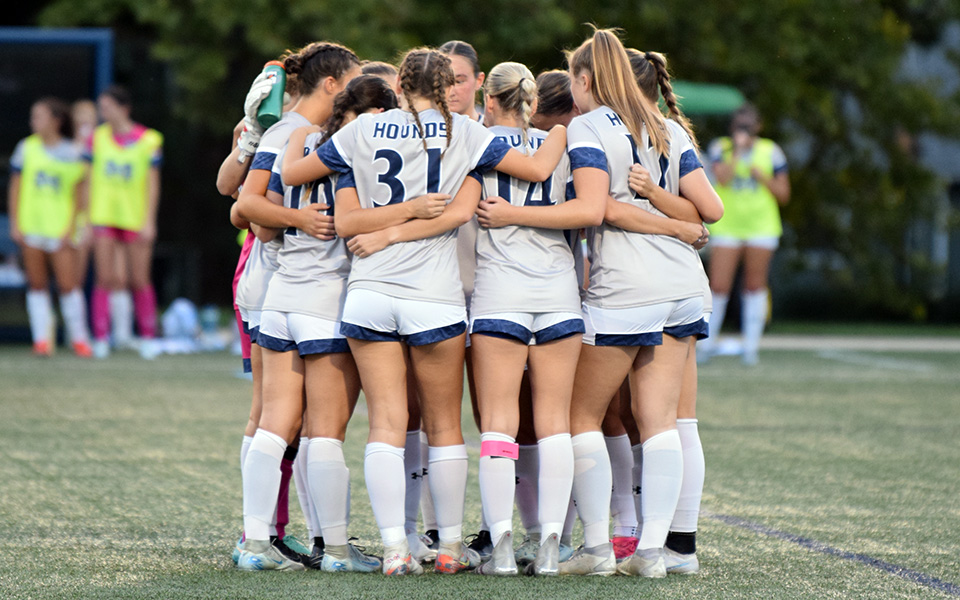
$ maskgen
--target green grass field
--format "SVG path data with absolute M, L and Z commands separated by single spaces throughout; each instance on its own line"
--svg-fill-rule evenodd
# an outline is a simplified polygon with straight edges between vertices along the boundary
M 50 360 L 34 359 L 24 347 L 0 347 L 0 595 L 4 598 L 511 598 L 889 598 L 940 597 L 957 592 L 932 589 L 859 562 L 807 549 L 791 541 L 720 521 L 715 515 L 733 517 L 920 572 L 956 586 L 960 581 L 960 357 L 954 353 L 868 354 L 851 363 L 813 352 L 764 352 L 760 366 L 746 369 L 736 359 L 717 359 L 701 369 L 700 421 L 708 468 L 699 539 L 702 575 L 653 581 L 628 578 L 493 579 L 472 575 L 387 579 L 377 575 L 333 575 L 317 573 L 239 573 L 228 556 L 241 525 L 238 449 L 249 405 L 249 383 L 233 377 L 240 361 L 227 355 L 163 357 L 151 364 L 121 353 L 104 362 L 82 362 L 62 352 Z M 346 452 L 353 479 L 352 533 L 376 551 L 378 536 L 363 485 L 362 454 L 366 426 L 362 404 L 348 434 Z M 466 531 L 476 530 L 479 519 L 476 464 L 479 437 L 471 424 L 465 427 L 473 457 L 466 512 Z M 304 538 L 304 526 L 292 491 L 292 532 Z

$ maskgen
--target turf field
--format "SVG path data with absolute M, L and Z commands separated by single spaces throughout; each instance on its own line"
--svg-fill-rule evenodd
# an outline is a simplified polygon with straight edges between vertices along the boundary
M 734 358 L 718 358 L 701 369 L 700 422 L 708 469 L 699 540 L 702 575 L 653 581 L 628 578 L 493 579 L 470 575 L 386 579 L 381 576 L 237 572 L 229 556 L 241 524 L 238 449 L 249 401 L 249 383 L 233 377 L 240 360 L 226 355 L 163 357 L 151 364 L 121 353 L 103 362 L 82 362 L 62 352 L 48 361 L 32 358 L 25 347 L 0 347 L 0 597 L 6 598 L 477 598 L 670 598 L 949 597 L 960 592 L 960 353 L 768 351 L 762 354 L 760 367 L 745 368 Z M 377 551 L 377 533 L 363 485 L 364 410 L 361 403 L 345 447 L 353 479 L 352 534 Z M 467 531 L 475 530 L 479 521 L 476 470 L 478 435 L 466 426 L 473 459 L 466 511 Z M 292 491 L 292 532 L 306 536 Z

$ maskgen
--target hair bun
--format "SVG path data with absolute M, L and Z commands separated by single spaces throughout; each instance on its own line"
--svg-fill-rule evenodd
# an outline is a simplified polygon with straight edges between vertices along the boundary
M 293 53 L 284 58 L 283 64 L 284 69 L 288 76 L 296 75 L 302 72 L 304 60 L 302 55 L 298 53 Z

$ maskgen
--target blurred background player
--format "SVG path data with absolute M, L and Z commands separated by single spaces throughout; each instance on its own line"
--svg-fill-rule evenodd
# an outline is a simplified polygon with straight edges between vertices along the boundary
M 738 267 L 743 265 L 741 302 L 742 360 L 747 365 L 757 364 L 759 344 L 767 318 L 769 302 L 768 279 L 770 264 L 782 233 L 782 227 L 779 208 L 789 202 L 791 191 L 785 154 L 775 142 L 758 136 L 762 126 L 760 115 L 756 108 L 748 103 L 734 113 L 731 123 L 730 136 L 717 139 L 709 145 L 708 156 L 717 190 L 726 208 L 723 218 L 710 227 L 712 241 L 709 265 L 710 286 L 713 294 L 714 310 L 710 325 L 710 336 L 702 351 L 705 359 L 713 352 L 721 330 L 728 302 Z
M 85 200 L 81 209 L 77 210 L 74 232 L 71 243 L 76 250 L 79 278 L 79 286 L 84 287 L 88 277 L 93 243 L 93 232 L 89 222 L 89 202 Z M 95 128 L 98 124 L 98 116 L 96 104 L 92 100 L 82 99 L 73 103 L 71 107 L 71 117 L 73 125 L 73 143 L 79 153 L 82 153 Z M 132 314 L 129 314 L 127 330 L 132 331 Z M 84 189 L 85 198 L 88 197 L 89 187 Z M 129 295 L 129 291 L 122 292 Z
M 99 359 L 108 356 L 111 318 L 126 319 L 124 306 L 110 299 L 110 292 L 131 288 L 133 295 L 133 306 L 141 338 L 140 355 L 149 360 L 156 356 L 156 298 L 151 279 L 152 252 L 156 236 L 156 221 L 160 192 L 160 173 L 163 137 L 160 133 L 131 120 L 132 99 L 128 91 L 119 86 L 110 86 L 100 96 L 97 102 L 104 123 L 96 128 L 88 143 L 84 158 L 91 163 L 90 182 L 90 221 L 95 233 L 94 249 L 96 280 L 91 306 L 94 335 L 94 353 Z M 122 252 L 127 262 L 127 271 L 121 272 L 117 265 L 117 250 Z
M 43 98 L 32 105 L 30 115 L 31 135 L 17 144 L 10 161 L 12 171 L 8 191 L 11 238 L 20 246 L 28 285 L 27 306 L 34 353 L 40 356 L 50 356 L 56 343 L 56 323 L 49 292 L 49 271 L 51 267 L 59 291 L 60 305 L 68 338 L 76 355 L 86 358 L 92 356 L 87 325 L 87 316 L 76 252 L 71 243 L 75 230 L 76 215 L 83 210 L 81 186 L 87 170 L 76 147 L 72 142 L 72 128 L 68 105 L 57 98 Z

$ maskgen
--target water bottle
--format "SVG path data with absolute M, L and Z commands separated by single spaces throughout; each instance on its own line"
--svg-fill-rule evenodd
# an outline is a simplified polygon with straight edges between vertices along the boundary
M 264 73 L 276 73 L 276 82 L 273 86 L 268 96 L 262 100 L 257 112 L 257 120 L 261 127 L 268 129 L 282 118 L 284 99 L 284 93 L 286 85 L 286 75 L 282 62 L 274 60 L 266 63 L 264 67 Z

